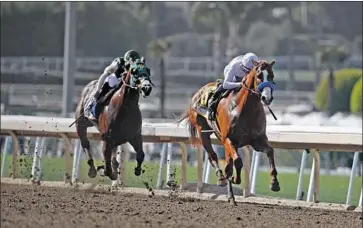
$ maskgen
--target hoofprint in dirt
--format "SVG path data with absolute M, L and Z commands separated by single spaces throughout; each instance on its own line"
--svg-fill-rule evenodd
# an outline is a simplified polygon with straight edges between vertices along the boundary
M 172 198 L 157 196 L 151 197 L 146 195 L 124 194 L 120 193 L 116 194 L 108 193 L 92 190 L 79 190 L 63 188 L 54 188 L 32 185 L 16 185 L 1 183 L 1 228 L 14 227 L 75 227 L 79 228 L 88 227 L 169 227 L 289 227 L 361 227 L 362 223 L 361 213 L 313 209 L 298 207 L 263 205 L 240 203 L 235 207 L 220 201 L 203 201 L 192 199 Z

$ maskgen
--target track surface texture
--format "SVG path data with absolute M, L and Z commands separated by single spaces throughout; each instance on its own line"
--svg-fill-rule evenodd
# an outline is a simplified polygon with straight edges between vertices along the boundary
M 336 211 L 295 207 L 264 205 L 240 203 L 236 206 L 231 206 L 227 202 L 217 201 L 206 201 L 157 196 L 137 195 L 119 193 L 115 194 L 91 190 L 83 190 L 43 187 L 39 186 L 6 184 L 1 183 L 1 228 L 14 227 L 50 227 L 54 228 L 63 227 L 71 228 L 112 227 L 136 228 L 145 227 L 206 227 L 210 228 L 217 227 L 326 227 L 346 227 L 353 228 L 362 226 L 362 218 L 361 213 Z

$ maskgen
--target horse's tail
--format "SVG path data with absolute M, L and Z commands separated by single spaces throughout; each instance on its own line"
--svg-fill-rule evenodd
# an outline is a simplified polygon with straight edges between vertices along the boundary
M 191 118 L 191 112 L 192 106 L 196 106 L 197 103 L 201 101 L 200 100 L 204 93 L 206 88 L 207 88 L 210 86 L 215 84 L 215 82 L 213 82 L 205 85 L 197 91 L 194 95 L 191 100 L 191 105 L 184 111 L 176 122 L 178 125 L 185 120 L 187 121 L 186 123 L 188 127 L 191 138 L 196 138 L 197 136 L 197 130 L 195 126 L 192 122 L 190 118 Z
M 186 122 L 191 138 L 195 138 L 197 136 L 197 132 L 196 128 L 192 122 L 191 121 L 189 116 L 190 112 L 190 108 L 189 108 L 184 111 L 176 122 L 179 127 L 179 125 L 180 123 L 186 120 Z

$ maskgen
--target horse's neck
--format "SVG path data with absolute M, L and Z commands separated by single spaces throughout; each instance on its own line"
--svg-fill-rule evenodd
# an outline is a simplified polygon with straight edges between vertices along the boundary
M 256 71 L 255 69 L 252 69 L 250 73 L 247 76 L 245 83 L 246 89 L 245 87 L 242 87 L 238 92 L 235 99 L 237 104 L 237 112 L 240 113 L 245 105 L 249 96 L 250 91 L 247 88 L 249 88 L 253 85 Z
M 125 88 L 124 94 L 122 100 L 118 101 L 114 107 L 116 110 L 120 111 L 122 108 L 127 107 L 127 108 L 138 107 L 139 101 L 139 94 L 134 92 L 127 88 Z M 119 96 L 121 92 L 121 87 L 113 96 L 111 99 L 113 99 L 116 97 L 114 96 Z
M 260 100 L 257 96 L 250 94 L 242 110 L 237 119 L 233 120 L 233 128 L 234 135 L 238 135 L 241 136 L 246 134 L 251 136 L 256 137 L 264 133 L 266 129 L 266 119 L 265 112 L 263 106 L 260 101 Z

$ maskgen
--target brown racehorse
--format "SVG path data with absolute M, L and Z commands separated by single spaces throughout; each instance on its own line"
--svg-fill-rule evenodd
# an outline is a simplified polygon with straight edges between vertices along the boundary
M 274 81 L 273 83 L 274 75 L 272 68 L 275 62 L 259 61 L 261 62 L 254 62 L 254 67 L 241 83 L 241 88 L 236 91 L 223 94 L 217 106 L 216 121 L 209 121 L 206 112 L 206 102 L 211 94 L 216 88 L 217 82 L 210 83 L 204 86 L 193 96 L 191 105 L 177 122 L 180 123 L 184 120 L 188 120 L 189 129 L 192 139 L 197 137 L 197 133 L 201 141 L 204 148 L 207 152 L 210 163 L 216 169 L 216 173 L 218 180 L 217 185 L 222 186 L 228 185 L 228 199 L 234 202 L 234 198 L 232 190 L 232 184 L 241 184 L 241 170 L 243 166 L 242 160 L 237 152 L 238 148 L 248 145 L 250 145 L 257 151 L 266 153 L 269 159 L 271 181 L 270 190 L 279 192 L 280 188 L 277 178 L 277 173 L 274 160 L 274 149 L 269 145 L 266 133 L 266 115 L 261 101 L 268 106 L 273 100 Z M 210 136 L 213 132 L 225 148 L 226 167 L 225 168 L 225 177 L 219 166 L 218 158 L 212 147 Z M 232 177 L 234 164 L 236 171 L 236 177 Z
M 110 97 L 108 106 L 107 104 L 99 116 L 96 124 L 84 115 L 84 108 L 92 96 L 92 91 L 96 90 L 96 81 L 92 81 L 86 86 L 82 92 L 81 99 L 77 107 L 76 114 L 76 126 L 78 137 L 80 138 L 81 144 L 88 157 L 88 164 L 90 167 L 88 174 L 89 177 L 94 178 L 97 174 L 90 149 L 90 144 L 87 135 L 87 127 L 96 126 L 99 130 L 103 141 L 103 154 L 105 165 L 97 167 L 97 170 L 104 170 L 104 175 L 108 176 L 111 180 L 117 180 L 117 173 L 118 163 L 116 159 L 116 150 L 118 145 L 130 143 L 136 152 L 137 167 L 135 169 L 135 175 L 138 176 L 141 174 L 141 166 L 144 159 L 143 144 L 141 132 L 142 128 L 142 118 L 139 103 L 140 92 L 145 97 L 149 96 L 152 90 L 152 82 L 144 64 L 139 63 L 132 66 L 129 72 L 122 77 L 122 82 L 120 86 L 116 87 L 116 91 L 111 91 L 105 96 L 105 100 Z

